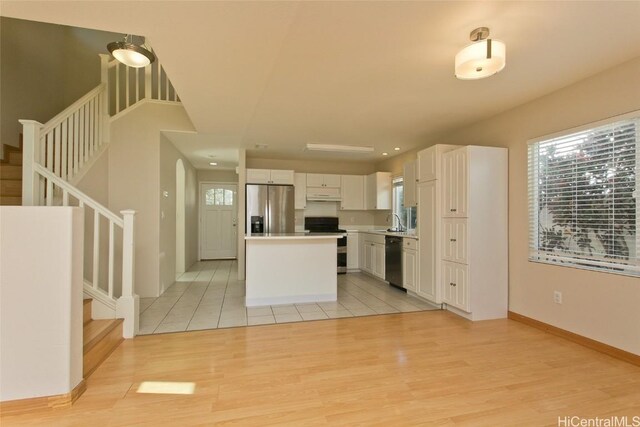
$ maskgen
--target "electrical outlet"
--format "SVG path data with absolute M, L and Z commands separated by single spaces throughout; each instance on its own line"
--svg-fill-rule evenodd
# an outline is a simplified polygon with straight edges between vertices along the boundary
M 554 301 L 554 303 L 558 304 L 562 304 L 562 292 L 558 291 L 554 291 L 553 297 Z

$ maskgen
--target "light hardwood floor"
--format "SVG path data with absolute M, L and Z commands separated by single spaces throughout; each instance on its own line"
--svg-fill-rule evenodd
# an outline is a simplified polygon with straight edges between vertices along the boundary
M 420 312 L 146 336 L 124 342 L 87 380 L 87 390 L 70 409 L 52 410 L 2 418 L 1 425 L 96 426 L 277 425 L 380 425 L 387 426 L 420 425 L 526 426 L 557 425 L 559 416 L 603 417 L 640 415 L 640 368 L 510 320 L 498 320 L 472 323 L 444 311 Z M 142 381 L 194 382 L 196 387 L 193 395 L 138 394 L 136 390 Z

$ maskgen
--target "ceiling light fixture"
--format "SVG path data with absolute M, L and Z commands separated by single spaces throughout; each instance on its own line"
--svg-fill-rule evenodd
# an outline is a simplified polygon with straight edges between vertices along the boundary
M 210 162 L 209 165 L 213 166 L 217 166 L 219 164 L 215 162 Z
M 133 35 L 125 35 L 123 41 L 109 43 L 107 46 L 108 51 L 113 55 L 116 60 L 130 67 L 139 68 L 149 65 L 155 61 L 156 57 L 144 44 L 140 45 L 133 43 Z
M 400 151 L 400 147 L 395 147 L 394 150 L 396 151 Z
M 342 152 L 343 153 L 369 153 L 374 151 L 374 147 L 370 146 L 356 146 L 344 145 L 322 144 L 308 143 L 305 148 L 310 151 Z
M 504 42 L 488 38 L 490 33 L 489 28 L 485 27 L 480 27 L 473 30 L 470 34 L 470 39 L 473 43 L 467 46 L 458 53 L 455 58 L 455 74 L 458 79 L 465 80 L 471 80 L 485 78 L 497 73 L 504 69 L 506 62 L 506 47 Z
M 383 156 L 387 156 L 389 154 L 387 152 L 383 152 L 382 154 Z

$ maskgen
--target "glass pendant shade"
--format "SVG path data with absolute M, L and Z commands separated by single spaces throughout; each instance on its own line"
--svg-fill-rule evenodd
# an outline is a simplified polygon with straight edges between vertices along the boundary
M 506 61 L 506 46 L 502 41 L 490 39 L 485 39 L 474 43 L 466 47 L 457 54 L 455 58 L 455 74 L 458 79 L 469 80 L 485 78 L 497 73 L 505 67 Z
M 109 52 L 113 55 L 115 59 L 124 64 L 131 67 L 138 68 L 144 67 L 152 63 L 155 59 L 155 55 L 148 50 L 140 46 L 130 43 L 122 41 L 123 42 L 112 42 L 107 45 Z

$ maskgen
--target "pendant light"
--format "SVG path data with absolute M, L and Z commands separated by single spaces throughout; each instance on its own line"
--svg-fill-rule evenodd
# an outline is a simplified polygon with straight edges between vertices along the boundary
M 125 35 L 124 40 L 117 42 L 112 42 L 107 45 L 107 48 L 116 60 L 130 67 L 139 68 L 144 67 L 154 62 L 156 58 L 154 54 L 144 46 L 144 42 L 141 46 L 133 43 L 133 35 Z
M 485 27 L 480 27 L 473 30 L 470 34 L 470 39 L 473 43 L 461 50 L 455 57 L 455 74 L 458 79 L 465 80 L 471 80 L 485 78 L 490 76 L 499 72 L 505 67 L 506 61 L 506 47 L 503 41 L 495 40 L 489 38 L 489 28 Z

